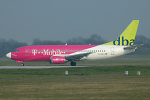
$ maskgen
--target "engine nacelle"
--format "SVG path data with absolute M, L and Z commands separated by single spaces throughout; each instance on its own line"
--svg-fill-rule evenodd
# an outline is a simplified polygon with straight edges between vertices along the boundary
M 50 63 L 57 64 L 64 64 L 65 62 L 65 57 L 57 56 L 52 56 L 50 59 Z

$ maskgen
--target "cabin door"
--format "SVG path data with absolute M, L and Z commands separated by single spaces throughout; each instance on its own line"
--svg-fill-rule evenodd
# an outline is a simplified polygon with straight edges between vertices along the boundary
M 25 56 L 29 56 L 29 48 L 27 46 L 25 49 Z
M 111 55 L 114 55 L 115 54 L 114 47 L 111 47 Z

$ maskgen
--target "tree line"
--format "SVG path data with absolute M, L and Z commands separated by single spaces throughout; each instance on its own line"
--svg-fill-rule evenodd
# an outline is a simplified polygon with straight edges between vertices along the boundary
M 98 45 L 109 42 L 105 40 L 100 36 L 96 34 L 94 34 L 92 35 L 88 38 L 79 37 L 75 37 L 71 39 L 69 39 L 65 42 L 61 41 L 44 40 L 43 41 L 39 39 L 34 39 L 32 43 L 32 45 L 65 45 L 67 42 L 67 45 Z M 15 40 L 12 39 L 8 40 L 4 39 L 0 39 L 0 57 L 5 57 L 6 53 L 10 52 L 11 51 L 16 48 L 24 46 L 28 46 L 28 44 L 27 43 L 19 42 Z M 144 36 L 141 35 L 137 36 L 136 35 L 135 44 L 145 44 L 139 48 L 134 54 L 150 54 L 149 52 L 150 50 L 150 39 Z

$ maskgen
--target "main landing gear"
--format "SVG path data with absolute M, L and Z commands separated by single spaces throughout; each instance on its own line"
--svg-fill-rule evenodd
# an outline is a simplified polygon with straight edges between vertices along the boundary
M 76 62 L 71 62 L 70 65 L 72 66 L 76 66 Z
M 22 66 L 24 66 L 24 63 L 21 63 Z

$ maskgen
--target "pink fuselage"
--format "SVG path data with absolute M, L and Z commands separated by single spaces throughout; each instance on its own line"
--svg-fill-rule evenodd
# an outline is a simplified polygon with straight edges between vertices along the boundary
M 36 46 L 26 46 L 15 49 L 15 51 L 12 51 L 11 54 L 11 59 L 16 60 L 16 61 L 21 63 L 23 61 L 50 61 L 51 56 L 56 55 L 64 56 L 67 55 L 83 50 L 97 46 L 98 45 L 38 45 Z

